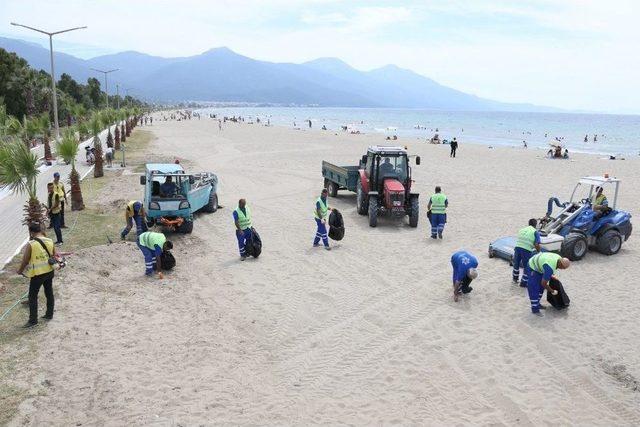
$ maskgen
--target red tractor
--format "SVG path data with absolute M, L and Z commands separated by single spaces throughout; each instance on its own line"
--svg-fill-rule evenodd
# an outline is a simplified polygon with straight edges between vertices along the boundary
M 382 214 L 397 217 L 409 216 L 409 223 L 411 227 L 417 227 L 419 216 L 419 194 L 411 191 L 412 182 L 409 164 L 409 156 L 404 148 L 387 146 L 372 146 L 367 149 L 367 154 L 362 156 L 359 166 L 352 166 L 340 167 L 323 161 L 323 175 L 325 179 L 325 185 L 331 196 L 335 196 L 338 190 L 344 188 L 357 193 L 357 210 L 360 215 L 368 215 L 370 227 L 376 227 L 378 216 Z M 420 164 L 420 157 L 416 156 L 415 161 L 416 166 Z

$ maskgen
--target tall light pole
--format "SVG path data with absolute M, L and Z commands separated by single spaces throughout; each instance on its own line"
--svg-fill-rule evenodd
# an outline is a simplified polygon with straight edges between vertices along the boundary
M 106 98 L 106 108 L 108 108 L 108 87 L 107 74 L 111 73 L 112 72 L 118 71 L 120 69 L 115 69 L 104 71 L 106 70 L 102 70 L 91 68 L 91 70 L 98 72 L 104 73 L 105 88 Z
M 54 66 L 53 48 L 52 39 L 54 35 L 81 29 L 86 29 L 88 26 L 76 27 L 72 28 L 54 32 L 48 32 L 21 24 L 11 22 L 11 25 L 16 26 L 23 27 L 49 36 L 51 71 L 52 97 L 53 106 L 54 114 L 54 120 L 56 139 L 59 139 L 60 134 L 59 129 L 56 88 Z
M 119 96 L 119 84 L 116 84 L 116 98 L 117 106 L 117 110 L 119 110 L 119 99 L 120 101 Z

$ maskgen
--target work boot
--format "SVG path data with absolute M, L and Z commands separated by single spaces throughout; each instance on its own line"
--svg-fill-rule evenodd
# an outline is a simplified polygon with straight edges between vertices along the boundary
M 528 287 L 527 283 L 525 283 L 521 282 L 519 286 L 523 288 L 527 288 Z
M 533 312 L 534 315 L 540 317 L 544 317 L 544 314 L 542 312 L 536 311 L 538 312 Z
M 431 236 L 432 239 L 437 239 L 437 235 L 433 234 Z
M 244 255 L 243 254 L 240 258 L 240 261 L 245 261 L 247 257 Z
M 325 250 L 330 251 L 331 249 L 331 247 L 329 246 L 325 246 Z
M 27 323 L 23 325 L 23 328 L 31 328 L 35 326 L 39 323 L 35 322 L 28 321 Z
M 545 305 L 539 304 L 539 309 L 544 310 L 548 309 L 547 308 L 547 306 Z
M 438 235 L 439 239 L 443 239 L 443 237 L 442 233 L 438 233 Z
M 45 314 L 46 315 L 41 316 L 42 319 L 51 320 L 53 317 L 53 315 L 49 315 Z

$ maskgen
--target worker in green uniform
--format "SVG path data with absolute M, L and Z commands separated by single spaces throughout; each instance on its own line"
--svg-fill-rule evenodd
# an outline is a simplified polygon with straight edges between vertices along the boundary
M 570 264 L 570 260 L 552 252 L 542 252 L 531 257 L 529 261 L 530 275 L 527 285 L 532 314 L 541 315 L 540 310 L 547 308 L 541 304 L 542 295 L 545 289 L 553 295 L 557 295 L 557 291 L 553 290 L 549 285 L 549 281 L 553 278 L 556 270 L 569 268 Z
M 448 200 L 446 195 L 442 191 L 440 186 L 435 186 L 435 194 L 432 195 L 428 203 L 428 211 L 430 212 L 431 236 L 434 239 L 438 238 L 443 239 L 443 232 L 446 221 L 446 210 L 448 206 Z

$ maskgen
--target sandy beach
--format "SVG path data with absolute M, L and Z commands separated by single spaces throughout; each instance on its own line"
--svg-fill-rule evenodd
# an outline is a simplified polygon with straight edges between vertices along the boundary
M 311 211 L 322 187 L 321 161 L 354 166 L 369 145 L 386 143 L 381 135 L 354 135 L 229 123 L 219 132 L 217 121 L 204 119 L 160 122 L 144 127 L 157 137 L 148 148 L 148 161 L 181 161 L 188 171 L 213 171 L 219 176 L 220 203 L 225 207 L 214 214 L 198 214 L 192 235 L 172 235 L 178 267 L 162 280 L 144 278 L 144 259 L 132 240 L 90 248 L 75 254 L 55 285 L 57 293 L 55 318 L 5 350 L 19 367 L 10 383 L 30 390 L 10 425 L 201 425 L 224 424 L 283 425 L 337 424 L 466 425 L 640 425 L 640 341 L 637 330 L 640 306 L 636 291 L 640 236 L 632 235 L 618 255 L 609 257 L 593 252 L 558 274 L 571 298 L 571 307 L 565 312 L 548 311 L 542 319 L 531 315 L 526 290 L 512 284 L 508 262 L 487 257 L 487 245 L 498 237 L 515 234 L 530 218 L 543 216 L 550 195 L 567 201 L 579 177 L 608 173 L 623 180 L 617 204 L 633 214 L 640 211 L 640 158 L 616 162 L 578 153 L 569 161 L 545 160 L 540 149 L 490 148 L 461 140 L 457 158 L 449 159 L 449 147 L 429 145 L 414 139 L 397 140 L 423 161 L 412 170 L 420 196 L 421 216 L 417 230 L 400 221 L 382 218 L 374 229 L 355 210 L 355 194 L 343 191 L 329 202 L 344 214 L 347 236 L 329 252 L 310 246 L 316 231 Z M 240 263 L 231 215 L 240 197 L 246 198 L 264 245 L 261 258 Z M 451 295 L 451 253 L 463 248 L 477 255 L 480 265 L 473 292 L 454 304 Z M 96 202 L 120 217 L 125 201 L 143 197 L 138 175 L 128 174 L 110 180 Z M 448 222 L 443 241 L 430 240 L 426 205 L 437 184 L 449 198 Z

